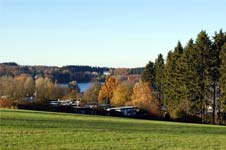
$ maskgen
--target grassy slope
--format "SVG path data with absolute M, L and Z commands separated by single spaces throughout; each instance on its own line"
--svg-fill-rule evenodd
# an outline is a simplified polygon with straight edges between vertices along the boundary
M 63 149 L 61 150 L 82 149 L 90 149 L 88 150 L 97 149 L 129 149 L 127 150 L 135 149 L 178 150 L 198 149 L 207 150 L 226 150 L 226 127 L 206 125 L 199 125 L 176 123 L 154 121 L 150 121 L 129 119 L 97 116 L 90 116 L 58 113 L 52 113 L 32 111 L 14 110 L 0 109 L 0 150 L 11 150 L 15 149 L 18 150 L 40 150 L 38 149 L 48 150 Z

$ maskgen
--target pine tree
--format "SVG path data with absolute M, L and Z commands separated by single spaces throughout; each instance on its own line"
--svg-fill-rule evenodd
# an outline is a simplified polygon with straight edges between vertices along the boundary
M 221 61 L 220 70 L 220 76 L 221 74 L 220 81 L 221 97 L 220 96 L 221 107 L 224 112 L 224 118 L 226 121 L 226 43 L 225 43 L 221 50 L 220 57 Z
M 172 77 L 172 70 L 174 70 L 173 65 L 173 52 L 171 51 L 169 51 L 166 59 L 166 63 L 164 67 L 164 80 L 163 89 L 166 89 L 163 91 L 164 95 L 163 93 L 164 97 L 164 100 L 168 108 L 168 111 L 171 112 L 171 107 L 169 106 L 173 105 L 173 100 L 172 102 L 173 97 L 172 96 L 173 90 Z
M 205 31 L 201 31 L 198 35 L 196 40 L 196 44 L 195 48 L 196 52 L 195 58 L 196 60 L 195 68 L 197 76 L 196 80 L 198 88 L 198 93 L 197 95 L 198 99 L 197 103 L 200 111 L 202 121 L 205 122 L 207 107 L 209 100 L 210 87 L 211 83 L 210 85 L 209 67 L 211 54 L 210 52 L 212 48 L 212 44 L 206 32 Z
M 184 50 L 183 59 L 185 60 L 184 67 L 183 77 L 185 89 L 184 90 L 184 95 L 188 105 L 189 104 L 191 105 L 187 106 L 187 114 L 194 115 L 197 113 L 197 106 L 196 104 L 198 95 L 197 90 L 198 92 L 198 87 L 196 81 L 197 76 L 197 72 L 195 71 L 195 67 L 196 61 L 195 56 L 196 50 L 195 52 L 195 47 L 194 43 L 192 39 L 191 38 L 185 47 Z
M 221 29 L 218 34 L 216 31 L 214 38 L 213 36 L 214 41 L 212 53 L 212 55 L 214 59 L 212 59 L 211 68 L 211 76 L 213 88 L 213 121 L 211 122 L 215 123 L 216 106 L 218 110 L 218 121 L 220 117 L 220 109 L 219 102 L 216 102 L 217 97 L 217 93 L 216 95 L 219 86 L 220 70 L 221 59 L 220 58 L 220 53 L 224 44 L 225 42 L 226 44 L 226 33 L 224 33 Z M 217 105 L 218 103 L 218 107 Z
M 159 54 L 158 57 L 155 62 L 155 83 L 156 89 L 159 94 L 158 93 L 158 98 L 160 103 L 163 104 L 163 78 L 164 62 L 163 55 L 161 54 Z
M 185 57 L 183 57 L 184 55 L 184 50 L 180 42 L 178 42 L 178 44 L 176 48 L 175 49 L 174 54 L 174 58 L 176 63 L 175 64 L 175 70 L 174 74 L 175 80 L 175 90 L 176 96 L 178 100 L 179 104 L 180 102 L 180 101 L 185 99 L 186 95 L 185 97 L 185 87 L 184 76 L 186 64 L 185 65 L 186 60 L 185 62 Z
M 173 52 L 169 52 L 167 58 L 167 60 L 164 71 L 165 75 L 164 84 L 164 89 L 166 89 L 165 93 L 164 91 L 164 96 L 167 102 L 167 106 L 170 113 L 173 118 L 175 118 L 177 117 L 178 109 L 178 105 L 180 104 L 182 95 L 181 91 L 182 81 L 182 77 L 181 58 L 183 54 L 183 48 L 180 42 L 179 41 Z
M 154 90 L 159 93 L 163 92 L 163 97 L 166 104 L 171 117 L 176 118 L 178 115 L 183 113 L 187 115 L 197 116 L 198 113 L 202 122 L 206 122 L 207 114 L 208 107 L 212 106 L 213 110 L 212 122 L 215 123 L 215 119 L 216 109 L 218 109 L 218 114 L 220 114 L 220 108 L 217 96 L 218 91 L 217 90 L 221 91 L 221 107 L 225 112 L 225 104 L 226 102 L 225 97 L 226 81 L 225 68 L 226 68 L 224 63 L 225 57 L 224 51 L 222 47 L 226 41 L 226 34 L 220 30 L 220 32 L 215 34 L 212 42 L 208 35 L 205 31 L 202 31 L 198 34 L 195 43 L 191 38 L 184 49 L 179 41 L 177 45 L 173 51 L 169 51 L 165 65 L 161 55 L 159 55 L 154 64 L 149 62 L 149 63 L 146 67 L 142 77 L 143 81 L 147 81 L 153 85 L 154 85 Z M 153 74 L 147 74 L 151 72 Z

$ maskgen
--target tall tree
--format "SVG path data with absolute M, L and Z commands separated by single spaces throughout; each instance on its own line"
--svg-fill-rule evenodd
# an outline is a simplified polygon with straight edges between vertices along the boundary
M 113 93 L 117 86 L 118 86 L 118 82 L 116 78 L 111 76 L 105 81 L 105 82 L 103 86 L 102 85 L 101 89 L 99 93 L 98 100 L 99 103 L 110 104 L 111 104 L 111 100 L 113 96 Z
M 207 104 L 210 96 L 209 93 L 210 93 L 210 89 L 211 83 L 210 85 L 209 67 L 211 55 L 210 50 L 211 52 L 212 47 L 212 43 L 207 34 L 205 31 L 202 31 L 198 34 L 195 45 L 196 44 L 195 48 L 196 50 L 196 57 L 195 55 L 196 63 L 195 68 L 197 75 L 196 81 L 198 85 L 198 102 L 199 108 L 201 111 L 201 117 L 203 122 L 205 122 L 207 108 Z
M 41 101 L 45 102 L 50 99 L 51 99 L 52 90 L 50 89 L 53 87 L 53 83 L 52 82 L 49 78 L 44 78 L 40 77 L 35 81 L 36 97 L 37 99 Z
M 164 75 L 163 74 L 164 70 L 163 72 L 164 68 L 164 62 L 163 55 L 161 54 L 159 54 L 157 59 L 155 61 L 155 81 L 156 89 L 159 94 L 158 93 L 158 98 L 160 103 L 163 104 L 163 79 Z
M 220 81 L 221 97 L 220 96 L 221 108 L 223 109 L 224 113 L 224 118 L 226 121 L 226 42 L 222 48 L 220 55 L 221 62 L 220 69 L 220 76 L 221 74 Z
M 189 115 L 193 115 L 197 114 L 198 110 L 197 105 L 196 103 L 198 99 L 197 100 L 198 94 L 197 95 L 198 87 L 196 83 L 197 73 L 195 70 L 196 69 L 195 67 L 196 63 L 195 54 L 196 54 L 195 45 L 192 39 L 190 39 L 184 49 L 183 60 L 185 61 L 184 66 L 182 65 L 184 67 L 183 78 L 185 87 L 184 90 L 184 98 L 187 102 L 188 104 L 192 104 L 191 105 L 187 107 L 187 114 Z
M 171 71 L 173 68 L 172 63 L 173 59 L 173 55 L 172 51 L 169 51 L 166 59 L 166 64 L 164 66 L 164 80 L 163 89 L 166 89 L 163 92 L 165 104 L 166 102 L 167 106 L 170 102 L 170 98 L 171 100 L 170 96 L 171 90 L 172 90 L 171 77 L 172 76 Z
M 19 76 L 18 76 L 14 78 L 14 92 L 13 97 L 19 99 L 23 99 L 21 98 L 25 97 L 24 83 L 26 79 L 26 76 L 25 75 L 21 75 Z
M 226 42 L 226 33 L 221 30 L 220 29 L 219 33 L 215 32 L 215 34 L 213 38 L 214 39 L 213 48 L 211 52 L 212 57 L 211 62 L 211 67 L 210 74 L 212 82 L 213 90 L 213 105 L 212 103 L 213 111 L 213 118 L 212 122 L 215 123 L 215 122 L 216 106 L 218 110 L 218 119 L 220 116 L 220 105 L 218 103 L 220 102 L 216 102 L 217 97 L 217 93 L 219 93 L 219 91 L 217 92 L 219 86 L 220 70 L 221 61 L 220 56 L 221 51 L 223 46 Z
M 166 89 L 165 93 L 165 97 L 167 102 L 168 109 L 170 113 L 171 117 L 176 118 L 176 116 L 178 109 L 177 110 L 178 106 L 179 105 L 183 95 L 182 88 L 184 84 L 182 82 L 183 70 L 181 62 L 182 63 L 183 48 L 180 42 L 178 42 L 173 52 L 169 52 L 168 54 L 167 61 L 166 63 L 164 73 L 165 71 L 165 81 L 164 85 Z
M 25 96 L 30 97 L 32 97 L 34 95 L 35 89 L 35 82 L 33 78 L 32 77 L 28 77 L 25 79 L 24 86 Z

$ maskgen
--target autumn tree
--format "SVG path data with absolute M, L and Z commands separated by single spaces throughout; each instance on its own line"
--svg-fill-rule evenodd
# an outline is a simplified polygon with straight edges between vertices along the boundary
M 35 90 L 34 85 L 34 81 L 32 77 L 28 75 L 24 74 L 20 74 L 22 75 L 17 76 L 13 78 L 14 77 L 5 76 L 0 78 L 0 95 L 10 97 L 10 98 L 20 100 L 25 98 L 26 97 L 30 97 L 34 95 Z
M 114 106 L 124 106 L 128 104 L 131 100 L 131 98 L 133 86 L 131 83 L 127 82 L 123 82 L 119 84 L 116 88 L 113 93 L 113 97 L 111 103 Z
M 44 82 L 44 78 L 40 77 L 37 79 L 36 78 L 35 84 L 36 94 L 36 98 L 40 100 L 44 99 L 45 97 L 46 87 Z
M 52 81 L 48 78 L 44 78 L 40 77 L 35 81 L 36 95 L 37 99 L 43 101 L 48 100 L 50 96 L 51 92 L 50 88 L 54 85 L 53 84 Z
M 33 78 L 31 77 L 27 77 L 25 80 L 24 84 L 24 88 L 25 94 L 27 97 L 31 97 L 34 96 L 35 88 L 35 82 Z
M 18 76 L 14 78 L 14 90 L 13 97 L 16 98 L 20 99 L 24 97 L 25 96 L 24 83 L 26 79 L 26 76 L 25 75 L 21 75 L 19 76 Z
M 58 85 L 55 83 L 49 82 L 49 84 L 47 86 L 48 90 L 47 88 L 48 91 L 47 92 L 48 96 L 47 94 L 48 99 L 55 100 L 59 99 L 63 99 L 63 98 L 67 92 L 68 91 L 67 88 L 62 87 Z
M 154 96 L 153 91 L 153 89 L 151 88 L 149 83 L 145 83 L 139 82 L 141 83 L 136 83 L 133 88 L 133 93 L 131 97 L 132 101 L 131 101 L 133 105 L 137 106 L 139 108 L 147 111 L 154 115 L 159 115 L 160 111 L 160 105 L 159 103 Z
M 8 76 L 4 76 L 0 78 L 0 92 L 1 96 L 11 97 L 11 98 L 13 97 L 14 89 L 14 82 L 15 84 L 13 77 Z
M 107 78 L 104 84 L 101 88 L 100 93 L 99 91 L 98 101 L 99 103 L 110 104 L 111 104 L 111 100 L 113 96 L 113 93 L 116 88 L 118 84 L 118 82 L 116 78 L 112 76 L 111 76 Z

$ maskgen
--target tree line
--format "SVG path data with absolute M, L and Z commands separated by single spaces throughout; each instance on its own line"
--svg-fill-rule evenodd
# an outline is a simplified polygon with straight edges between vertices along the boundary
M 124 68 L 122 69 L 118 68 L 98 67 L 85 66 L 71 65 L 61 67 L 51 66 L 21 66 L 14 62 L 10 62 L 6 63 L 0 63 L 0 77 L 6 76 L 10 76 L 15 77 L 23 74 L 27 74 L 33 77 L 33 78 L 42 77 L 44 78 L 47 77 L 54 81 L 58 81 L 56 82 L 62 84 L 67 84 L 71 81 L 78 81 L 76 82 L 82 83 L 96 81 L 104 82 L 106 77 L 102 74 L 105 72 L 109 72 L 112 74 L 116 73 L 116 74 L 121 71 L 126 70 L 127 75 L 128 74 L 141 74 L 144 68 L 140 67 L 141 68 Z
M 169 51 L 165 61 L 162 54 L 159 54 L 155 62 L 150 62 L 146 66 L 142 76 L 142 81 L 150 83 L 157 94 L 158 99 L 162 106 L 167 106 L 168 112 L 172 118 L 185 118 L 189 116 L 197 116 L 204 123 L 208 123 L 212 122 L 214 125 L 217 121 L 219 123 L 226 120 L 226 33 L 221 30 L 215 33 L 214 37 L 209 37 L 205 31 L 200 32 L 195 40 L 190 39 L 187 44 L 183 47 L 180 40 L 174 50 Z
M 112 75 L 107 77 L 106 81 L 102 83 L 96 81 L 89 89 L 84 92 L 80 92 L 80 89 L 77 82 L 73 81 L 69 82 L 68 86 L 63 87 L 53 81 L 49 78 L 45 77 L 46 78 L 40 77 L 35 79 L 25 73 L 16 77 L 6 76 L 0 78 L 0 107 L 8 107 L 21 105 L 26 106 L 22 108 L 30 108 L 28 106 L 32 105 L 36 108 L 40 106 L 39 110 L 48 110 L 48 108 L 44 108 L 53 100 L 64 100 L 79 101 L 81 106 L 87 106 L 94 105 L 98 107 L 104 105 L 111 107 L 136 106 L 140 109 L 148 113 L 153 116 L 160 116 L 160 107 L 159 103 L 155 97 L 153 90 L 149 84 L 149 83 L 136 82 L 132 82 L 120 75 L 119 71 L 117 71 L 117 75 Z M 120 68 L 120 72 L 124 74 L 126 70 Z
M 125 68 L 109 69 L 110 74 L 102 85 L 97 78 L 95 83 L 85 92 L 81 93 L 77 82 L 71 78 L 61 77 L 67 79 L 68 83 L 68 87 L 62 87 L 57 84 L 56 77 L 51 77 L 59 68 L 53 68 L 46 70 L 44 76 L 35 76 L 28 74 L 21 74 L 14 76 L 10 75 L 11 71 L 0 78 L 0 96 L 7 99 L 22 100 L 27 97 L 35 97 L 37 102 L 48 103 L 48 100 L 67 99 L 80 101 L 80 106 L 91 105 L 105 105 L 113 107 L 124 106 L 136 106 L 141 110 L 152 116 L 170 118 L 174 120 L 179 120 L 195 122 L 226 124 L 226 33 L 221 30 L 214 35 L 211 39 L 205 31 L 200 32 L 195 40 L 190 39 L 186 45 L 182 46 L 181 42 L 178 42 L 175 48 L 169 52 L 165 60 L 161 53 L 154 62 L 150 61 L 144 68 L 135 68 L 131 69 Z M 61 69 L 60 73 L 66 74 L 69 72 L 76 72 L 76 66 L 68 66 Z M 140 73 L 142 72 L 141 81 L 131 80 L 128 75 Z M 13 67 L 18 67 L 17 65 L 9 63 Z M 86 67 L 83 71 L 87 70 Z
M 68 87 L 64 87 L 60 86 L 52 81 L 50 78 L 44 77 L 46 78 L 40 77 L 36 79 L 35 80 L 32 76 L 25 74 L 21 74 L 21 75 L 14 77 L 10 76 L 6 76 L 0 77 L 0 93 L 1 99 L 15 100 L 18 101 L 34 101 L 32 100 L 39 101 L 45 103 L 49 101 L 49 100 L 68 99 L 77 99 L 78 93 L 80 93 L 80 90 L 76 81 L 73 81 L 69 82 Z
M 21 66 L 17 64 L 12 62 L 13 63 L 1 63 L 0 66 L 0 76 L 10 76 L 14 77 L 18 76 L 22 74 L 27 74 L 33 77 L 34 78 L 41 77 L 45 78 L 46 77 L 50 78 L 50 79 L 58 82 L 59 83 L 68 83 L 71 81 L 75 80 L 78 82 L 89 82 L 95 80 L 97 80 L 104 81 L 105 77 L 104 79 L 103 72 L 105 71 L 109 71 L 110 68 L 105 67 L 101 67 L 81 66 L 65 66 L 61 67 L 49 66 Z

